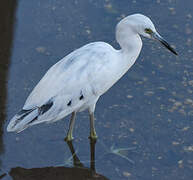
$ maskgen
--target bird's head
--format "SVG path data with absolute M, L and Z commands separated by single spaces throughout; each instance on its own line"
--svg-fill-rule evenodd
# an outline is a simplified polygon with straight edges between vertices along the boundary
M 138 34 L 144 37 L 152 39 L 157 40 L 168 49 L 173 53 L 176 55 L 177 55 L 177 53 L 161 35 L 157 32 L 153 23 L 148 17 L 141 14 L 135 14 L 128 16 L 121 21 L 120 22 L 119 24 L 124 28 L 127 29 L 124 27 L 128 26 L 133 32 Z

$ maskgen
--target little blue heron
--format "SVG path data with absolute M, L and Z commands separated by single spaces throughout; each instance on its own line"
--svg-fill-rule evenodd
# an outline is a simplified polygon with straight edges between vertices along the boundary
M 158 40 L 168 49 L 177 56 L 176 51 L 162 38 L 156 30 L 151 20 L 147 17 L 141 14 L 133 14 L 122 19 L 116 26 L 116 39 L 122 49 L 116 50 L 110 45 L 104 42 L 96 42 L 90 43 L 70 53 L 50 68 L 33 90 L 27 99 L 23 107 L 11 120 L 7 127 L 7 131 L 12 132 L 19 132 L 33 125 L 45 122 L 54 122 L 59 120 L 72 113 L 69 129 L 66 138 L 67 141 L 71 141 L 73 138 L 72 134 L 75 121 L 76 113 L 88 109 L 90 120 L 90 138 L 96 139 L 97 137 L 94 125 L 94 114 L 96 103 L 101 95 L 103 94 L 119 80 L 131 67 L 135 62 L 140 53 L 142 46 L 142 41 L 139 35 L 152 39 Z

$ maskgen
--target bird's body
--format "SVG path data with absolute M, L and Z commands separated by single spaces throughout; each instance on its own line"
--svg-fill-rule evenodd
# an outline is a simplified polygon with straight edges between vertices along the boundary
M 75 114 L 72 117 L 69 135 L 69 139 L 71 139 L 75 116 L 76 112 L 82 111 L 88 109 L 89 111 L 91 122 L 91 137 L 93 131 L 94 137 L 96 134 L 94 128 L 94 112 L 96 103 L 100 96 L 105 93 L 108 89 L 122 77 L 135 62 L 141 50 L 142 42 L 138 32 L 144 27 L 139 26 L 140 29 L 135 29 L 133 24 L 135 20 L 139 23 L 140 18 L 146 20 L 145 25 L 146 26 L 156 32 L 155 28 L 150 19 L 140 14 L 136 14 L 123 19 L 117 26 L 116 31 L 116 38 L 121 47 L 121 50 L 116 50 L 110 45 L 104 42 L 96 42 L 88 44 L 74 51 L 62 59 L 50 68 L 31 93 L 27 99 L 23 108 L 19 113 L 15 115 L 9 124 L 7 130 L 10 131 L 15 131 L 19 132 L 30 126 L 44 122 L 54 122 L 61 119 L 70 114 Z
M 52 107 L 48 113 L 42 114 L 36 121 L 32 122 L 37 124 L 37 123 L 45 121 L 49 122 L 58 120 L 71 113 L 74 111 L 78 112 L 86 109 L 91 108 L 95 105 L 99 97 L 107 91 L 117 80 L 121 78 L 124 73 L 130 68 L 131 62 L 126 59 L 123 52 L 119 50 L 115 50 L 112 46 L 104 42 L 95 42 L 84 46 L 76 50 L 65 57 L 57 63 L 51 67 L 34 89 L 27 99 L 23 109 L 31 109 L 35 107 L 40 107 L 45 104 L 49 101 L 53 101 L 54 103 Z M 119 59 L 123 59 L 120 63 Z M 133 57 L 133 64 L 135 60 Z M 67 104 L 71 101 L 70 105 Z M 81 95 L 83 98 L 80 99 Z
M 36 106 L 40 107 L 45 104 L 50 100 L 54 102 L 53 106 L 48 113 L 46 113 L 39 117 L 37 122 L 46 121 L 55 121 L 62 118 L 67 115 L 74 111 L 78 112 L 90 108 L 94 106 L 99 97 L 113 85 L 120 77 L 120 71 L 111 71 L 118 65 L 117 56 L 122 54 L 118 51 L 114 50 L 111 46 L 106 43 L 100 42 L 94 42 L 96 43 L 91 43 L 80 48 L 71 53 L 50 68 L 46 74 L 34 89 L 28 98 L 24 106 L 24 109 L 30 109 Z M 41 94 L 37 93 L 41 91 Z M 68 105 L 69 101 L 71 103 Z M 84 96 L 81 98 L 79 97 Z

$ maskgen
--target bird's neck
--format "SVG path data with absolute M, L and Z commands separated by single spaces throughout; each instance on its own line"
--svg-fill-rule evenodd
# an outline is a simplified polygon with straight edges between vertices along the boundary
M 118 30 L 120 31 L 116 32 L 116 39 L 119 44 L 121 48 L 122 53 L 130 58 L 133 57 L 137 58 L 141 50 L 142 46 L 142 41 L 140 35 L 136 33 L 131 30 L 127 29 L 122 29 L 124 30 Z
M 122 61 L 124 69 L 124 73 L 134 64 L 136 60 L 140 53 L 142 46 L 142 41 L 139 35 L 136 33 L 131 32 L 127 31 L 123 32 L 119 31 L 116 35 L 117 42 L 120 44 L 121 48 L 120 53 L 121 51 Z

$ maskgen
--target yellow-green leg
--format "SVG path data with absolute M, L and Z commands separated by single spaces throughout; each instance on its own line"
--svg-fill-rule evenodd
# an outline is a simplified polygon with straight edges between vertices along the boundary
M 90 122 L 90 134 L 89 138 L 93 139 L 97 139 L 97 135 L 95 130 L 94 121 L 94 112 L 90 113 L 89 112 Z
M 72 136 L 73 132 L 74 124 L 75 122 L 76 112 L 73 112 L 71 116 L 70 124 L 69 129 L 67 135 L 65 139 L 65 141 L 72 141 L 73 139 L 73 134 Z

